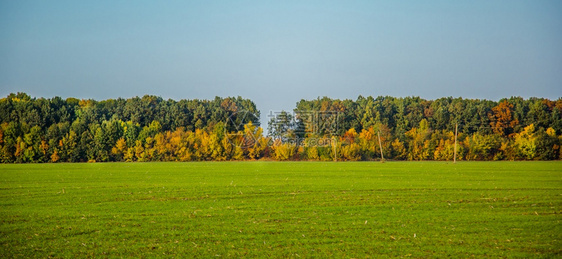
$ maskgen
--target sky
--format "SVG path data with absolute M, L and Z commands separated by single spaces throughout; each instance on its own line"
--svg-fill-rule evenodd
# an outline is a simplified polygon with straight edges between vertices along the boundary
M 496 100 L 512 96 L 549 98 L 555 100 L 562 96 L 562 1 L 529 0 L 381 1 L 326 0 L 240 1 L 152 1 L 134 0 L 61 1 L 0 0 L 0 97 L 15 92 L 25 92 L 34 97 L 72 97 L 99 100 L 154 95 L 167 99 L 212 99 L 216 97 L 240 96 L 253 100 L 262 114 L 262 125 L 267 122 L 268 111 L 292 110 L 299 100 L 323 97 L 354 100 L 359 96 L 419 96 L 428 100 L 451 96 L 472 99 Z

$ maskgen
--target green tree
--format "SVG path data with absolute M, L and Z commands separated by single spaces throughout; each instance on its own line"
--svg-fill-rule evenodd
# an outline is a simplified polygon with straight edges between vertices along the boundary
M 538 159 L 543 160 L 553 160 L 559 157 L 560 148 L 560 144 L 559 139 L 555 132 L 553 128 L 548 128 L 545 132 L 544 128 L 540 128 L 535 132 L 536 150 L 538 155 Z

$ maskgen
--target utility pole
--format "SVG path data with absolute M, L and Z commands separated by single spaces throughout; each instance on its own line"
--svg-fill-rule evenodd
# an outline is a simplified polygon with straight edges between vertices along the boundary
M 455 126 L 455 138 L 454 153 L 454 163 L 456 163 L 457 147 L 457 143 L 458 127 L 458 123 L 456 123 Z
M 380 129 L 377 133 L 378 137 L 380 150 L 381 154 L 381 162 L 385 163 L 384 162 L 384 158 L 383 154 L 382 145 L 380 137 Z
M 334 153 L 334 162 L 337 162 L 337 137 L 333 137 Z

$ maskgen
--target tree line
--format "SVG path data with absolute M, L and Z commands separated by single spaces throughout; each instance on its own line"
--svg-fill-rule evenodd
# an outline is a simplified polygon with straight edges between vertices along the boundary
M 385 159 L 400 160 L 453 160 L 455 144 L 455 130 L 457 129 L 457 160 L 552 160 L 561 158 L 562 130 L 562 98 L 555 101 L 542 98 L 528 98 L 514 97 L 498 101 L 451 98 L 428 100 L 417 97 L 359 97 L 355 100 L 341 100 L 324 97 L 313 100 L 300 100 L 292 112 L 279 112 L 270 116 L 267 136 L 259 124 L 259 111 L 253 101 L 239 97 L 217 98 L 210 100 L 167 100 L 154 96 L 112 99 L 101 101 L 71 98 L 33 98 L 24 93 L 13 93 L 0 100 L 0 159 L 1 163 L 144 161 L 217 161 L 262 159 L 285 160 L 373 160 L 381 158 L 381 149 Z
M 101 101 L 71 98 L 64 99 L 56 97 L 50 99 L 42 98 L 33 98 L 24 93 L 13 93 L 0 100 L 0 161 L 4 163 L 48 162 L 127 161 L 184 160 L 187 151 L 173 153 L 161 151 L 166 155 L 155 157 L 150 155 L 150 146 L 158 144 L 162 137 L 170 137 L 165 141 L 172 142 L 180 138 L 182 143 L 194 138 L 201 142 L 202 136 L 211 132 L 216 128 L 223 127 L 225 132 L 237 130 L 233 127 L 245 120 L 258 124 L 259 112 L 251 100 L 240 98 L 221 98 L 217 97 L 213 100 L 164 100 L 160 97 L 146 95 L 142 97 L 112 99 Z M 237 112 L 244 110 L 258 115 L 248 119 Z M 166 148 L 173 149 L 177 143 L 168 143 Z M 191 146 L 195 153 L 199 152 L 199 147 Z M 234 121 L 226 126 L 224 121 Z
M 381 149 L 385 158 L 400 160 L 453 160 L 455 145 L 455 135 L 457 135 L 457 159 L 464 160 L 550 160 L 561 159 L 560 147 L 562 143 L 562 97 L 555 101 L 542 98 L 534 98 L 524 99 L 520 97 L 505 98 L 497 102 L 488 100 L 468 99 L 447 97 L 434 100 L 427 100 L 417 97 L 400 98 L 380 96 L 375 98 L 359 96 L 356 101 L 332 99 L 327 97 L 311 100 L 300 100 L 292 113 L 282 112 L 270 121 L 269 125 L 272 136 L 290 144 L 290 139 L 302 139 L 293 147 L 295 155 L 302 159 L 325 160 L 337 159 L 348 160 L 373 160 L 381 157 Z M 331 136 L 330 146 L 308 145 Z

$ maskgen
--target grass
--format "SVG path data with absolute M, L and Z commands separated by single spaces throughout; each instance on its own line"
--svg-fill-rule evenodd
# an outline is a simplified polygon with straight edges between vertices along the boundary
M 560 257 L 562 253 L 562 162 L 464 162 L 455 164 L 436 162 L 388 162 L 383 164 L 372 162 L 201 162 L 197 163 L 140 163 L 0 165 L 0 258 L 55 257 L 61 258 L 82 257 L 327 257 L 353 258 L 382 257 Z

